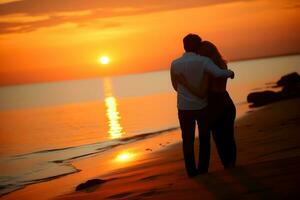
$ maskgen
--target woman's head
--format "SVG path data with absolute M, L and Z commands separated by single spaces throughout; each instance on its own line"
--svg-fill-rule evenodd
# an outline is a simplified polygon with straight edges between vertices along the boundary
M 203 56 L 209 57 L 217 66 L 222 67 L 220 68 L 226 67 L 227 63 L 227 61 L 223 58 L 221 54 L 217 48 L 214 44 L 208 41 L 203 41 L 200 46 L 199 51 L 198 53 Z

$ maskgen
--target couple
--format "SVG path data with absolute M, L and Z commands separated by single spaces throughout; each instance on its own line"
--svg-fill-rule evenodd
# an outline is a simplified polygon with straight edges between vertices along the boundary
M 203 41 L 197 34 L 188 34 L 183 40 L 185 52 L 183 56 L 173 61 L 171 67 L 171 79 L 173 87 L 177 92 L 177 104 L 179 121 L 182 133 L 183 145 L 183 153 L 185 162 L 185 166 L 188 176 L 191 177 L 208 172 L 210 156 L 210 138 L 211 132 L 216 145 L 218 153 L 224 168 L 234 167 L 236 160 L 236 146 L 234 138 L 234 123 L 236 112 L 235 107 L 226 89 L 227 78 L 234 78 L 234 72 L 227 69 L 226 61 L 222 57 L 215 45 L 207 41 Z M 196 167 L 194 151 L 195 128 L 197 122 L 199 133 L 199 153 L 198 168 Z

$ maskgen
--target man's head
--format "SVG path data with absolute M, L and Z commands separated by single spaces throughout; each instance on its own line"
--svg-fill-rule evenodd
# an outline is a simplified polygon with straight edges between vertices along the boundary
M 186 52 L 192 52 L 197 53 L 198 50 L 201 44 L 202 40 L 198 35 L 194 34 L 189 33 L 191 34 L 186 35 L 183 40 L 184 48 Z

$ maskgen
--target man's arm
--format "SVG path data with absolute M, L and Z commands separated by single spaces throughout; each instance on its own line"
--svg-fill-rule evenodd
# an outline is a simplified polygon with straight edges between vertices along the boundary
M 233 80 L 234 76 L 234 72 L 230 70 L 224 69 L 219 68 L 217 65 L 215 65 L 209 58 L 205 61 L 204 66 L 206 68 L 204 68 L 206 72 L 207 72 L 212 75 L 212 76 L 217 78 L 221 77 L 226 78 L 232 78 Z
M 173 71 L 172 68 L 172 66 L 170 72 L 170 73 L 172 85 L 175 91 L 177 91 L 177 87 L 176 76 Z

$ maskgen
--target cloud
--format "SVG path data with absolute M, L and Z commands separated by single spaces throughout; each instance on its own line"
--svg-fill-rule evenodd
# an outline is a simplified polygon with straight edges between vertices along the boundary
M 88 20 L 85 20 L 76 18 L 68 17 L 52 16 L 48 18 L 48 19 L 35 21 L 27 22 L 0 22 L 0 34 L 17 33 L 21 33 L 30 32 L 39 29 L 39 28 L 56 26 L 61 24 L 68 23 L 73 23 L 79 25 L 77 26 L 86 27 L 88 26 L 83 22 Z M 98 28 L 105 29 L 117 27 L 121 26 L 121 24 L 119 23 L 105 22 L 101 24 Z
M 28 32 L 36 30 L 43 27 L 47 27 L 56 26 L 65 23 L 74 23 L 81 26 L 92 20 L 118 16 L 122 16 L 135 15 L 155 12 L 178 9 L 224 3 L 234 1 L 236 0 L 205 0 L 201 1 L 197 0 L 173 1 L 167 0 L 117 0 L 88 0 L 90 1 L 82 0 L 21 0 L 19 1 L 9 1 L 6 3 L 0 4 L 0 16 L 2 19 L 0 23 L 0 34 L 17 33 Z M 18 21 L 11 22 L 9 19 L 11 15 L 20 15 L 26 17 L 48 16 L 48 19 L 39 19 L 31 21 L 24 21 L 21 16 Z M 104 27 L 108 28 L 116 26 L 105 25 Z

